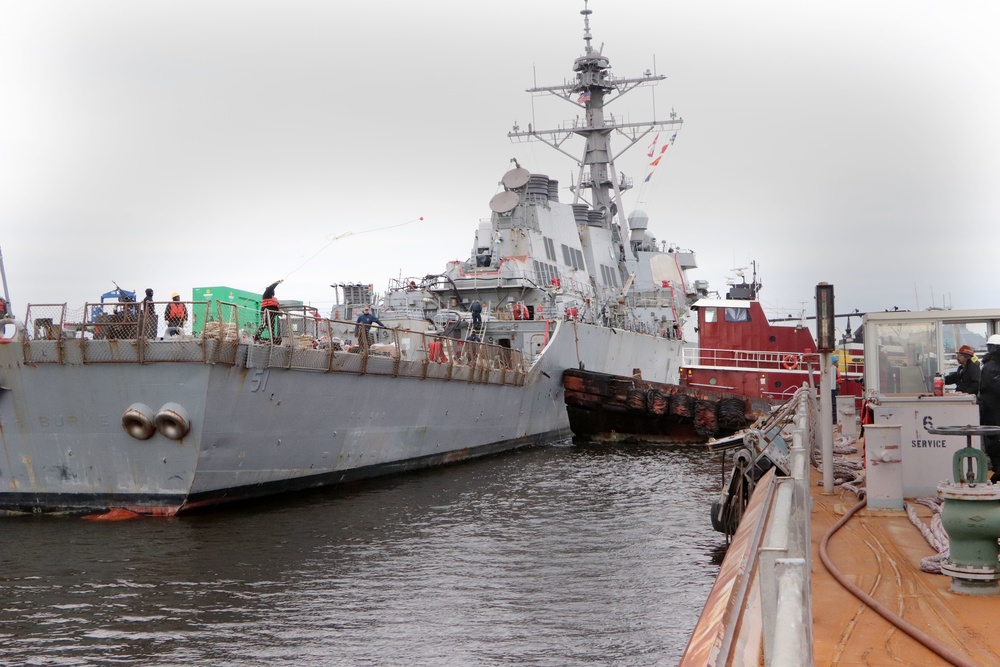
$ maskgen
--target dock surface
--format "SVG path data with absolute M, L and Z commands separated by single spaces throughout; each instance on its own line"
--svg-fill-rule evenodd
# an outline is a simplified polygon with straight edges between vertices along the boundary
M 828 540 L 827 553 L 831 563 L 847 580 L 933 639 L 938 645 L 976 666 L 1000 665 L 1000 596 L 975 596 L 950 592 L 950 576 L 923 572 L 919 561 L 936 553 L 903 511 L 861 508 Z M 826 496 L 818 484 L 823 475 L 811 469 L 812 584 L 814 664 L 823 667 L 940 666 L 950 663 L 882 617 L 841 585 L 822 562 L 819 548 L 824 535 L 859 501 L 850 490 L 840 488 Z M 932 509 L 917 504 L 917 514 L 929 525 Z

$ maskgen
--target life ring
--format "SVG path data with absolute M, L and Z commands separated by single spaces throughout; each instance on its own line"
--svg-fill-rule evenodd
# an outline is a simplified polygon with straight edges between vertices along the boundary
M 782 363 L 784 367 L 788 370 L 793 370 L 798 369 L 799 365 L 798 356 L 791 354 L 787 354 L 783 359 Z
M 0 344 L 8 344 L 18 339 L 23 331 L 23 327 L 19 321 L 11 319 L 0 318 Z M 12 332 L 10 336 L 6 336 L 6 332 L 9 325 L 12 329 Z

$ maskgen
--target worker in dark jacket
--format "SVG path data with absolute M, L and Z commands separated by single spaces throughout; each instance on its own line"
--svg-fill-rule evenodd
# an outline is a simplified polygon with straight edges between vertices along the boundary
M 1000 334 L 992 334 L 987 341 L 987 353 L 984 357 L 981 373 L 981 380 L 978 397 L 980 412 L 980 424 L 985 425 L 1000 426 Z M 983 437 L 985 451 L 990 460 L 993 471 L 992 480 L 994 484 L 1000 483 L 1000 436 L 989 435 Z
M 957 393 L 978 394 L 980 387 L 981 368 L 980 361 L 975 357 L 975 353 L 972 347 L 968 345 L 964 345 L 959 348 L 956 356 L 959 366 L 954 372 L 947 374 L 944 378 L 945 384 L 955 384 Z
M 158 326 L 158 319 L 154 309 L 154 290 L 148 287 L 145 291 L 145 295 L 140 305 L 139 317 L 140 321 L 140 330 L 142 333 L 142 337 L 151 340 L 156 338 Z
M 266 287 L 262 295 L 261 307 L 260 309 L 261 323 L 255 335 L 255 340 L 260 340 L 261 333 L 266 329 L 269 331 L 269 338 L 275 344 L 281 344 L 280 331 L 280 324 L 279 317 L 280 305 L 275 296 L 275 292 L 277 285 L 281 284 L 284 280 L 279 280 Z
M 482 305 L 480 301 L 476 300 L 471 303 L 470 310 L 472 321 L 473 328 L 478 330 L 482 325 Z
M 356 336 L 359 340 L 359 344 L 366 348 L 374 342 L 374 336 L 369 329 L 374 322 L 383 327 L 385 326 L 376 316 L 371 313 L 369 307 L 365 307 L 362 314 L 357 318 L 356 325 Z

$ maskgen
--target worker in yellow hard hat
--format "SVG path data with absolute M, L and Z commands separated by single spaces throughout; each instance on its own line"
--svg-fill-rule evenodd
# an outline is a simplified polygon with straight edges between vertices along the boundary
M 188 312 L 185 304 L 180 301 L 180 296 L 178 292 L 173 292 L 171 298 L 165 309 L 164 315 L 167 326 L 165 336 L 177 336 L 182 334 L 188 316 Z

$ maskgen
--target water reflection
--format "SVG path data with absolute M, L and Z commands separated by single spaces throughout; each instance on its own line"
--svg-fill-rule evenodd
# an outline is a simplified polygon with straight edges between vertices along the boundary
M 707 511 L 718 490 L 719 464 L 684 449 L 568 446 L 564 443 L 473 462 L 184 518 L 95 523 L 66 519 L 33 518 L 2 521 L 5 545 L 0 561 L 0 664 L 282 665 L 671 664 L 678 660 L 717 571 L 724 536 L 712 531 Z

